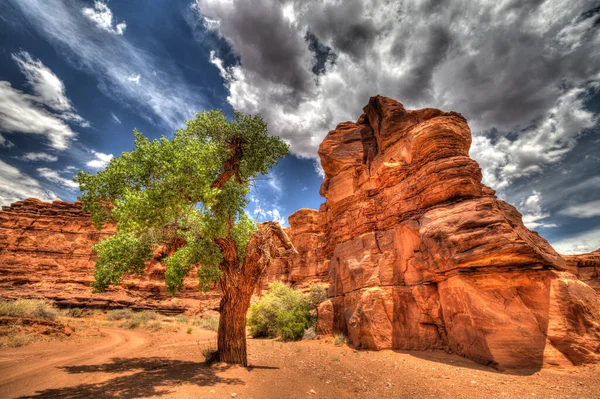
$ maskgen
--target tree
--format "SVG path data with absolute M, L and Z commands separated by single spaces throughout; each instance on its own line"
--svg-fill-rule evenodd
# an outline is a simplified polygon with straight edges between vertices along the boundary
M 171 140 L 165 137 L 151 141 L 134 129 L 134 149 L 113 159 L 105 169 L 94 175 L 80 171 L 75 178 L 82 192 L 80 198 L 97 228 L 108 222 L 116 222 L 116 234 L 99 242 L 94 248 L 98 256 L 94 273 L 96 290 L 102 291 L 112 284 L 118 284 L 125 273 L 144 273 L 145 264 L 160 245 L 166 255 L 163 260 L 167 265 L 165 277 L 167 290 L 173 294 L 182 289 L 184 278 L 198 264 L 199 289 L 208 290 L 218 282 L 222 291 L 218 337 L 218 354 L 220 361 L 247 366 L 246 343 L 246 314 L 252 294 L 263 272 L 274 258 L 289 256 L 296 252 L 291 242 L 278 223 L 268 222 L 257 225 L 245 213 L 250 182 L 260 174 L 266 174 L 279 158 L 288 153 L 288 145 L 278 138 L 268 136 L 266 124 L 259 115 L 253 116 L 236 112 L 234 119 L 229 121 L 222 112 L 213 110 L 196 114 L 196 119 L 186 122 L 186 128 L 177 130 Z

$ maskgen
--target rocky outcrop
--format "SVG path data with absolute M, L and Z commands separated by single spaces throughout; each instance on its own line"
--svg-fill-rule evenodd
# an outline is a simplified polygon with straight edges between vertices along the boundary
M 303 208 L 290 215 L 288 219 L 290 227 L 284 229 L 300 255 L 276 260 L 266 272 L 263 283 L 265 289 L 271 281 L 283 281 L 297 287 L 306 287 L 312 283 L 319 282 L 326 282 L 328 278 L 328 266 L 329 262 L 324 253 L 325 226 L 321 217 L 322 213 L 311 209 Z
M 576 269 L 579 279 L 583 281 L 600 293 L 600 248 L 595 251 L 589 253 L 574 255 L 562 255 L 566 262 L 572 269 Z
M 88 307 L 128 307 L 136 309 L 149 309 L 173 313 L 182 312 L 191 307 L 218 307 L 219 292 L 204 294 L 198 291 L 198 285 L 193 273 L 186 279 L 185 290 L 175 299 L 166 293 L 164 280 L 165 267 L 156 261 L 149 262 L 146 273 L 142 276 L 127 276 L 120 286 L 110 288 L 107 292 L 93 294 L 90 284 L 94 279 L 95 254 L 90 246 L 115 232 L 111 225 L 98 232 L 90 222 L 89 215 L 82 212 L 81 204 L 58 201 L 47 203 L 32 198 L 2 208 L 0 212 L 0 299 L 43 298 L 56 302 L 59 306 Z
M 410 111 L 394 100 L 378 96 L 371 98 L 358 121 L 341 123 L 323 141 L 318 152 L 326 175 L 320 191 L 326 200 L 319 213 L 325 229 L 320 252 L 329 263 L 330 299 L 320 306 L 318 328 L 321 333 L 340 332 L 347 334 L 352 347 L 371 349 L 419 349 L 444 348 L 481 363 L 510 368 L 532 368 L 550 364 L 566 365 L 600 361 L 600 302 L 597 292 L 576 277 L 577 267 L 557 254 L 546 241 L 523 225 L 519 211 L 496 198 L 493 190 L 481 184 L 482 175 L 478 164 L 467 155 L 472 140 L 466 120 L 458 113 L 429 109 Z

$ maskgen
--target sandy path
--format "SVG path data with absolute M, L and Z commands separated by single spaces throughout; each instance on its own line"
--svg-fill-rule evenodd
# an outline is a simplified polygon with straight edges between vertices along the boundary
M 209 342 L 214 344 L 216 333 L 195 328 L 187 334 L 188 327 L 180 327 L 153 333 L 145 331 L 99 328 L 105 336 L 61 342 L 41 342 L 22 348 L 0 350 L 0 399 L 9 398 L 182 398 L 231 398 L 233 393 L 238 398 L 308 398 L 445 398 L 462 399 L 501 398 L 600 399 L 600 365 L 566 369 L 549 369 L 514 372 L 501 372 L 441 351 L 423 352 L 384 351 L 380 352 L 355 351 L 345 346 L 337 347 L 328 339 L 287 343 L 270 340 L 248 340 L 250 367 L 208 367 L 202 363 L 202 350 Z
M 105 328 L 100 329 L 104 336 L 100 338 L 75 341 L 59 342 L 50 344 L 40 342 L 29 346 L 0 352 L 0 395 L 4 398 L 15 397 L 34 394 L 37 390 L 70 384 L 87 382 L 92 379 L 97 382 L 98 376 L 87 374 L 77 376 L 64 371 L 63 367 L 74 366 L 85 364 L 99 364 L 111 358 L 128 355 L 139 352 L 149 345 L 149 335 L 142 331 Z

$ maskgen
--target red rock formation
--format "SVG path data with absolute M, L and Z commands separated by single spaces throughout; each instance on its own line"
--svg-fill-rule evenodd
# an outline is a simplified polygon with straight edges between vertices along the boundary
M 562 255 L 568 265 L 572 268 L 576 269 L 579 279 L 583 281 L 600 293 L 600 249 L 597 249 L 596 251 L 584 254 L 574 255 Z
M 270 282 L 277 280 L 287 282 L 294 286 L 307 287 L 310 283 L 327 281 L 328 275 L 328 261 L 325 256 L 323 247 L 325 227 L 319 211 L 303 208 L 288 217 L 290 228 L 284 229 L 294 244 L 300 256 L 277 260 L 267 271 L 263 280 L 265 289 Z
M 218 306 L 219 293 L 201 294 L 197 288 L 197 281 L 192 273 L 186 281 L 185 290 L 175 299 L 166 294 L 164 280 L 164 266 L 157 262 L 150 262 L 145 276 L 127 276 L 119 287 L 112 287 L 105 293 L 93 294 L 90 285 L 94 278 L 95 255 L 91 248 L 92 244 L 114 233 L 114 227 L 109 226 L 100 232 L 93 227 L 87 214 L 82 213 L 81 204 L 56 201 L 48 204 L 35 199 L 28 199 L 3 208 L 0 212 L 0 299 L 37 298 L 50 299 L 63 306 L 112 307 L 130 307 L 136 309 L 153 309 L 165 312 L 182 312 L 188 308 L 203 305 L 209 307 Z
M 481 184 L 481 169 L 468 153 L 472 138 L 466 121 L 460 114 L 430 109 L 410 111 L 394 100 L 378 96 L 371 98 L 358 122 L 340 123 L 325 139 L 318 150 L 326 177 L 320 190 L 326 201 L 320 211 L 325 229 L 322 241 L 324 258 L 329 260 L 330 299 L 319 308 L 319 332 L 346 332 L 353 347 L 373 349 L 417 349 L 446 348 L 480 363 L 513 368 L 540 367 L 547 364 L 577 364 L 600 360 L 600 301 L 597 293 L 573 274 L 577 268 L 559 256 L 545 240 L 524 226 L 516 209 L 495 197 L 494 191 Z

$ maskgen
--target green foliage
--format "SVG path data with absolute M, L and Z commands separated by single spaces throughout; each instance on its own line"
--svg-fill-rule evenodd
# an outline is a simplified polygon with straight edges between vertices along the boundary
M 26 317 L 31 318 L 40 318 L 54 320 L 57 313 L 56 309 L 50 304 L 42 300 L 17 300 L 15 301 L 0 301 L 0 316 Z
M 106 316 L 106 320 L 114 320 L 131 319 L 133 316 L 133 312 L 132 310 L 127 308 L 122 308 L 124 309 L 117 309 L 109 311 Z
M 267 125 L 259 115 L 254 116 L 237 113 L 231 121 L 220 111 L 213 110 L 196 114 L 196 118 L 186 122 L 186 128 L 177 130 L 172 139 L 164 137 L 150 141 L 134 129 L 134 149 L 112 159 L 106 168 L 95 175 L 80 171 L 74 179 L 79 183 L 85 211 L 90 211 L 93 224 L 98 227 L 108 222 L 117 222 L 117 234 L 96 244 L 93 249 L 98 253 L 94 287 L 101 292 L 112 284 L 119 284 L 125 273 L 143 273 L 145 261 L 149 260 L 154 249 L 161 243 L 178 241 L 186 244 L 165 260 L 167 289 L 173 294 L 183 288 L 183 280 L 194 265 L 201 264 L 198 274 L 200 290 L 209 290 L 221 276 L 219 268 L 223 255 L 213 241 L 231 234 L 237 245 L 239 259 L 243 260 L 247 243 L 256 229 L 254 222 L 243 212 L 247 205 L 248 181 L 260 174 L 266 174 L 279 158 L 288 153 L 288 145 L 277 137 L 267 135 Z M 237 154 L 241 154 L 236 174 L 218 189 L 212 186 L 223 171 L 227 161 Z
M 190 326 L 186 331 L 187 334 L 191 334 L 193 330 Z
M 284 341 L 297 340 L 302 338 L 304 330 L 314 325 L 315 321 L 314 317 L 310 313 L 311 308 L 310 304 L 299 291 L 293 289 L 280 282 L 275 282 L 270 285 L 268 293 L 257 303 L 253 304 L 250 308 L 247 322 L 253 337 L 274 337 L 278 336 Z
M 219 319 L 220 318 L 199 318 L 201 319 L 196 319 L 193 321 L 193 325 L 198 326 L 203 329 L 211 331 L 218 331 Z
M 189 320 L 188 319 L 186 316 L 180 315 L 175 318 L 175 321 L 179 323 L 188 323 Z
M 127 272 L 131 272 L 137 274 L 143 274 L 145 267 L 144 261 L 151 260 L 152 254 L 151 248 L 147 240 L 141 239 L 130 234 L 122 233 L 118 233 L 113 236 L 107 238 L 92 246 L 92 248 L 97 252 L 98 256 L 94 273 L 95 281 L 92 285 L 96 290 L 102 292 L 111 284 L 119 285 L 123 275 Z
M 316 309 L 320 303 L 324 302 L 327 298 L 327 285 L 323 284 L 315 283 L 311 283 L 309 289 L 308 298 L 311 308 Z

